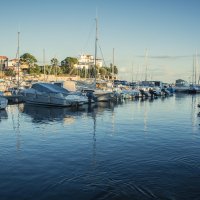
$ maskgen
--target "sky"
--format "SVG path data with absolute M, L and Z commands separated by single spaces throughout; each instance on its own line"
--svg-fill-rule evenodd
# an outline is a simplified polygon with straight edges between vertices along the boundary
M 45 50 L 45 62 L 48 63 L 54 57 L 61 61 L 68 57 L 78 57 L 81 53 L 94 55 L 95 41 L 95 18 L 98 18 L 98 57 L 105 61 L 106 66 L 109 66 L 113 61 L 119 70 L 119 78 L 129 80 L 144 80 L 146 72 L 148 80 L 160 80 L 166 82 L 175 82 L 175 80 L 180 78 L 189 81 L 191 80 L 194 54 L 197 54 L 197 60 L 200 49 L 200 28 L 199 24 L 200 14 L 199 10 L 200 4 L 200 0 L 94 0 L 20 0 L 16 1 L 10 0 L 0 0 L 0 55 L 4 55 L 11 59 L 16 57 L 17 47 L 17 32 L 20 32 L 20 55 L 26 53 L 30 53 L 35 56 L 39 64 L 43 64 L 43 53 Z

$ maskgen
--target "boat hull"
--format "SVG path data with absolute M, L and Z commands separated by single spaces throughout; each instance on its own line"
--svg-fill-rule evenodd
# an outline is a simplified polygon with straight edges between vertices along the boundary
M 101 91 L 94 91 L 94 95 L 97 97 L 97 101 L 100 102 L 105 102 L 110 101 L 113 97 L 113 92 Z
M 5 109 L 7 107 L 8 101 L 6 98 L 2 97 L 0 97 L 0 109 Z

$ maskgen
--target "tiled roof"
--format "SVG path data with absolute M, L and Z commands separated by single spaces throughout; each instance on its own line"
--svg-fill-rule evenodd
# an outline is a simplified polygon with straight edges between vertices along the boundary
M 8 57 L 4 56 L 0 56 L 0 59 L 8 59 Z

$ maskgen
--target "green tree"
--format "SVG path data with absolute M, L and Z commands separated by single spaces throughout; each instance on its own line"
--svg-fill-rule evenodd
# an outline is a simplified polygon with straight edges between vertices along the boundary
M 50 65 L 45 65 L 45 74 L 49 75 L 52 74 L 52 66 Z M 43 66 L 42 65 L 42 67 L 43 67 Z M 44 69 L 43 68 L 43 70 L 44 70 Z
M 54 69 L 56 73 L 56 75 L 59 75 L 63 73 L 62 69 L 58 66 L 57 65 Z
M 20 56 L 20 61 L 22 64 L 26 64 L 30 67 L 32 67 L 37 63 L 37 59 L 32 55 L 30 53 L 26 53 Z
M 33 65 L 35 66 L 31 66 L 28 71 L 29 73 L 30 74 L 37 75 L 41 74 L 41 67 L 37 65 Z
M 76 58 L 71 57 L 67 57 L 62 61 L 61 62 L 61 66 L 63 73 L 70 74 L 76 73 L 76 70 L 74 68 L 75 64 L 79 63 L 78 62 L 78 59 Z
M 52 58 L 51 61 L 51 65 L 54 66 L 58 66 L 59 61 L 58 60 L 57 58 Z
M 51 63 L 53 70 L 53 74 L 56 75 L 59 73 L 57 72 L 61 70 L 58 69 L 58 64 L 59 62 L 57 58 L 53 58 L 51 59 Z
M 92 66 L 91 68 L 90 66 L 89 73 L 89 77 L 90 77 L 92 78 L 97 77 L 98 69 L 97 71 L 97 67 L 96 65 L 96 70 L 94 66 Z
M 118 74 L 118 70 L 116 66 L 114 64 L 114 68 L 112 64 L 110 64 L 110 72 L 113 73 L 113 67 L 114 69 L 114 74 Z
M 4 72 L 6 76 L 16 76 L 16 72 L 12 69 L 7 69 L 9 70 L 5 70 Z
M 37 59 L 32 55 L 30 53 L 26 53 L 20 56 L 20 63 L 23 64 L 28 65 L 29 69 L 27 70 L 29 74 L 32 74 L 37 75 L 41 73 L 41 67 L 40 67 L 35 63 L 37 63 Z
M 83 67 L 80 72 L 80 77 L 83 78 L 87 77 L 87 73 L 86 75 L 87 71 L 85 67 Z
M 107 75 L 108 72 L 107 71 L 104 67 L 101 67 L 99 70 L 100 75 L 103 76 Z
M 115 65 L 114 68 L 114 74 L 118 74 L 118 69 Z

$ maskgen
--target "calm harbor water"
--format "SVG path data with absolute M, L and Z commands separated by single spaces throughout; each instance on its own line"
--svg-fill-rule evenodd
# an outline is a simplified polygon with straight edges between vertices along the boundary
M 196 116 L 200 109 L 196 106 L 200 101 L 200 95 L 191 95 L 178 94 L 168 98 L 159 98 L 152 101 L 148 100 L 126 101 L 120 104 L 102 103 L 77 109 L 73 108 L 46 108 L 28 105 L 9 105 L 5 111 L 0 111 L 0 200 L 16 199 L 25 200 L 52 200 L 56 199 L 77 200 L 129 199 L 144 200 L 148 199 L 185 200 L 200 199 L 200 117 Z

